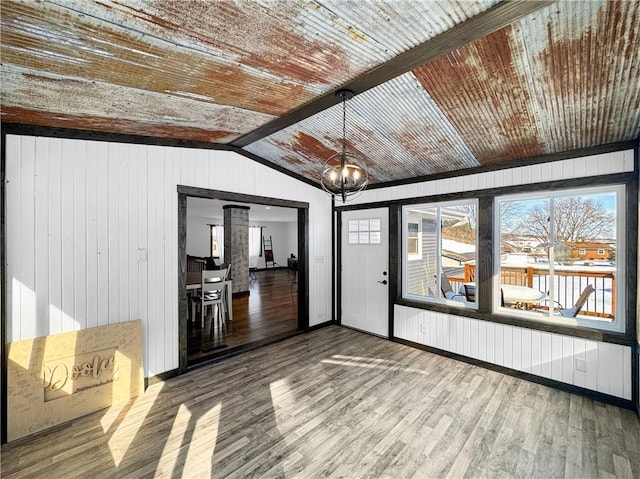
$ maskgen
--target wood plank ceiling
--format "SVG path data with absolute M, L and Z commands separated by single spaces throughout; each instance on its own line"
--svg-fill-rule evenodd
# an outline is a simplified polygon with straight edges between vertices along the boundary
M 640 135 L 640 1 L 514 2 L 451 0 L 398 1 L 290 0 L 106 0 L 91 2 L 84 0 L 2 0 L 0 15 L 2 93 L 1 122 L 217 143 L 242 150 L 316 183 L 322 163 L 340 148 L 342 112 L 334 91 L 347 85 L 357 94 L 347 105 L 348 148 L 366 160 L 373 183 L 383 184 L 422 176 L 514 161 L 539 155 L 635 139 Z

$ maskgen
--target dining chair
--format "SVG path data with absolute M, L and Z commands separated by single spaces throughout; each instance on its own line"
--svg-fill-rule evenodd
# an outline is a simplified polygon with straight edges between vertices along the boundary
M 471 302 L 475 302 L 475 285 L 469 284 L 463 284 L 464 291 L 465 293 L 466 301 Z
M 559 309 L 559 314 L 564 317 L 576 317 L 579 312 L 585 304 L 588 298 L 596 289 L 591 285 L 587 285 L 578 298 L 576 302 L 572 308 Z
M 195 321 L 195 316 L 196 306 L 201 307 L 201 325 L 204 329 L 205 308 L 208 306 L 216 306 L 215 316 L 223 319 L 226 312 L 226 292 L 227 278 L 230 267 L 213 270 L 202 270 L 200 293 L 192 300 L 192 320 Z
M 461 294 L 455 293 L 445 273 L 441 273 L 441 290 L 446 299 L 448 299 L 460 301 L 464 301 L 464 296 Z

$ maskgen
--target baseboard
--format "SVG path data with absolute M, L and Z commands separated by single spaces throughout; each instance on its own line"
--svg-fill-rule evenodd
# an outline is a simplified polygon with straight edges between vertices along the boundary
M 187 367 L 187 372 L 222 361 L 241 354 L 288 339 L 305 333 L 300 330 L 283 333 L 246 344 L 223 350 L 218 353 L 199 361 L 189 363 Z
M 406 340 L 394 337 L 392 341 L 429 352 L 494 371 L 543 385 L 570 393 L 580 395 L 601 402 L 636 412 L 636 406 L 632 400 L 627 400 L 614 396 L 554 380 L 487 362 L 448 351 L 432 347 Z
M 172 369 L 174 370 L 167 371 L 154 376 L 149 377 L 144 379 L 145 385 L 144 384 L 145 390 L 151 385 L 158 383 L 179 375 L 179 369 Z
M 337 324 L 335 320 L 331 320 L 311 326 L 309 326 L 306 330 L 306 332 L 309 332 L 324 328 L 333 325 Z

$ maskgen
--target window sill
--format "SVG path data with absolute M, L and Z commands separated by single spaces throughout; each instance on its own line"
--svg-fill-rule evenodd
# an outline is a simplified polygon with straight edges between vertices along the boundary
M 580 326 L 562 325 L 551 322 L 519 318 L 516 314 L 504 314 L 499 311 L 488 313 L 463 307 L 450 306 L 445 304 L 428 303 L 420 301 L 398 298 L 393 303 L 397 305 L 475 319 L 510 325 L 527 329 L 543 331 L 591 340 L 629 346 L 634 345 L 634 340 L 629 333 L 614 332 Z

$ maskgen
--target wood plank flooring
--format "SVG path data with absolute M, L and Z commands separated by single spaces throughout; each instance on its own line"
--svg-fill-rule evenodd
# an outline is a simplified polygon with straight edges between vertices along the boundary
M 205 319 L 205 328 L 201 327 L 201 321 L 198 315 L 195 322 L 187 322 L 188 364 L 192 365 L 208 359 L 217 354 L 224 354 L 235 348 L 273 338 L 278 338 L 295 332 L 298 328 L 298 312 L 297 283 L 292 283 L 292 271 L 283 269 L 279 270 L 256 271 L 256 278 L 250 282 L 250 296 L 233 299 L 234 321 L 212 320 L 211 307 L 207 309 L 209 317 Z
M 194 371 L 148 388 L 144 395 L 124 405 L 116 406 L 2 447 L 2 476 L 7 478 L 140 477 L 231 478 L 241 477 L 288 478 L 342 477 L 435 478 L 445 477 L 640 478 L 640 424 L 635 413 L 337 326 L 332 326 L 280 342 Z

